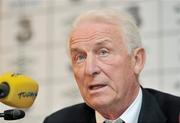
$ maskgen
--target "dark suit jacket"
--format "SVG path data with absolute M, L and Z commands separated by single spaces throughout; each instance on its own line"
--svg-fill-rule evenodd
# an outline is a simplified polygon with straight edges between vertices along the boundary
M 138 120 L 138 123 L 180 123 L 180 97 L 178 97 L 168 94 L 164 93 L 151 89 L 144 89 L 142 88 L 143 97 L 142 101 L 142 105 L 140 113 Z M 65 108 L 54 113 L 47 117 L 46 118 L 44 121 L 44 123 L 96 123 L 95 115 L 95 111 L 84 103 L 80 104 Z

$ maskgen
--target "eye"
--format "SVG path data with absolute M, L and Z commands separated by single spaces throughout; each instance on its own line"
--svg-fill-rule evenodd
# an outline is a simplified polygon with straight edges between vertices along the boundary
M 103 48 L 98 51 L 99 56 L 105 57 L 109 55 L 109 50 L 105 48 Z
M 75 62 L 77 63 L 81 63 L 82 62 L 86 59 L 86 55 L 82 54 L 79 54 L 75 56 Z

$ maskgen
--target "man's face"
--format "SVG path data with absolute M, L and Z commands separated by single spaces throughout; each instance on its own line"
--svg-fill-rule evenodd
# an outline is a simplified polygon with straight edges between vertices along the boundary
M 82 96 L 86 103 L 92 107 L 97 108 L 119 105 L 118 104 L 124 101 L 122 99 L 126 99 L 131 96 L 127 94 L 132 90 L 133 86 L 135 86 L 137 82 L 134 72 L 134 69 L 132 63 L 132 59 L 128 52 L 127 47 L 123 40 L 121 32 L 117 27 L 117 25 L 107 24 L 103 23 L 87 22 L 83 23 L 74 30 L 71 36 L 70 45 L 70 49 L 72 64 L 74 75 L 80 90 Z

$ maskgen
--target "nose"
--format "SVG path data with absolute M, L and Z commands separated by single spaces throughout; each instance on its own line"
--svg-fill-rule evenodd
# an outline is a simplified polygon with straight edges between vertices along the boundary
M 100 73 L 100 69 L 97 62 L 98 62 L 95 56 L 91 55 L 92 56 L 87 57 L 86 62 L 86 66 L 85 70 L 86 74 L 90 75 L 91 76 L 95 76 L 99 74 Z

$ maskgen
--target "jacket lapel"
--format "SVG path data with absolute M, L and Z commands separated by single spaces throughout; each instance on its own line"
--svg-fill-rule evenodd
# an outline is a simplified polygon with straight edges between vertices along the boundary
M 143 97 L 142 98 L 142 104 L 140 114 L 138 119 L 138 123 L 166 123 L 166 118 L 160 108 L 159 105 L 156 100 L 155 97 L 146 90 L 142 88 Z
M 80 119 L 82 120 L 77 123 L 96 123 L 95 113 L 94 109 L 93 109 L 84 103 L 83 106 L 84 104 L 83 110 L 84 108 L 83 112 L 79 113 L 81 114 L 77 114 L 78 116 L 76 117 L 80 116 L 78 120 Z

